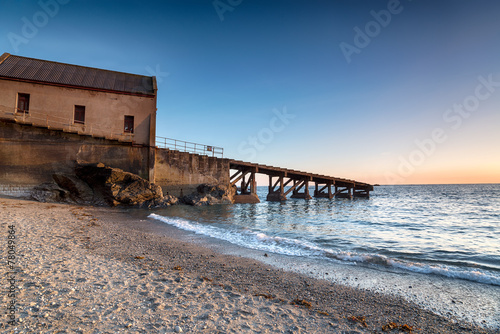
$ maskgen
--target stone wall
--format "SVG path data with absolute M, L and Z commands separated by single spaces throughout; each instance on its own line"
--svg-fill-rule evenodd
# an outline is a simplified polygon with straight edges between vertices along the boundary
M 171 150 L 138 146 L 127 143 L 43 128 L 0 120 L 0 194 L 15 196 L 24 196 L 34 187 L 42 183 L 52 181 L 52 173 L 73 173 L 76 161 L 94 163 L 101 162 L 106 165 L 136 174 L 160 186 L 164 193 L 176 196 L 187 195 L 195 191 L 199 184 L 210 184 L 227 186 L 229 182 L 229 160 L 193 154 Z
M 229 182 L 229 160 L 218 158 L 199 155 L 165 149 L 156 149 L 155 184 L 161 186 L 164 194 L 179 196 L 188 194 L 196 191 L 197 186 L 201 184 L 211 184 L 228 186 Z
M 154 164 L 150 164 L 150 148 L 142 146 L 134 146 L 129 143 L 123 143 L 116 141 L 96 138 L 26 125 L 22 125 L 0 120 L 0 186 L 0 193 L 8 195 L 17 195 L 21 196 L 38 184 L 52 181 L 52 174 L 56 172 L 72 173 L 76 161 L 99 162 L 136 174 L 146 179 L 150 177 Z

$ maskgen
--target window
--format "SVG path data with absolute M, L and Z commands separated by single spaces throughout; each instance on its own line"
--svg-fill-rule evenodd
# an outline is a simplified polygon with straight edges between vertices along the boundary
M 23 113 L 28 113 L 29 111 L 29 104 L 30 96 L 29 94 L 19 93 L 18 92 L 18 97 L 17 110 L 15 111 Z
M 74 123 L 84 124 L 85 122 L 85 106 L 81 106 L 75 105 L 74 114 Z
M 134 131 L 134 116 L 127 116 L 126 114 L 124 121 L 124 132 L 127 133 L 133 133 Z

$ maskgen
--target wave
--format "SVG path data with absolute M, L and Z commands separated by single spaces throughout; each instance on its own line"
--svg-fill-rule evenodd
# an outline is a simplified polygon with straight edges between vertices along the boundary
M 163 222 L 183 230 L 229 242 L 236 245 L 243 247 L 285 255 L 309 257 L 321 257 L 332 260 L 357 264 L 364 264 L 395 268 L 422 274 L 431 274 L 458 279 L 462 279 L 485 284 L 500 286 L 500 274 L 478 269 L 464 268 L 441 264 L 427 264 L 415 262 L 411 262 L 390 258 L 383 255 L 375 254 L 366 254 L 342 251 L 335 251 L 319 247 L 311 242 L 283 237 L 275 236 L 270 236 L 264 233 L 247 230 L 233 230 L 220 228 L 215 226 L 203 225 L 180 218 L 166 217 L 152 213 L 149 217 Z

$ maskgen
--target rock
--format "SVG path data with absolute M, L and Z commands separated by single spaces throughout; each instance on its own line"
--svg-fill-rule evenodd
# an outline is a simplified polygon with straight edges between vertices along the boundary
M 205 196 L 201 196 L 200 194 L 194 193 L 193 194 L 187 195 L 180 198 L 181 203 L 189 205 L 196 206 L 208 205 L 209 203 L 208 198 Z
M 162 188 L 136 175 L 117 168 L 111 168 L 100 163 L 98 164 L 87 164 L 77 166 L 75 170 L 77 176 L 91 186 L 97 201 L 102 203 L 102 201 L 111 206 L 123 205 L 132 206 L 144 206 L 148 207 L 155 206 L 155 202 L 164 202 Z
M 233 202 L 233 198 L 236 192 L 236 188 L 229 185 L 216 185 L 202 184 L 197 187 L 197 193 L 206 195 L 211 204 L 230 204 Z
M 183 331 L 181 327 L 179 326 L 175 326 L 174 330 L 175 330 L 176 333 L 182 333 Z
M 86 183 L 74 175 L 64 174 L 53 174 L 53 178 L 59 187 L 68 191 L 71 199 L 75 202 L 81 204 L 88 203 L 92 203 L 94 195 L 92 188 Z
M 172 205 L 175 205 L 179 203 L 179 199 L 176 197 L 172 195 L 166 195 L 162 198 L 154 201 L 154 207 L 164 207 Z
M 180 197 L 180 203 L 196 206 L 208 205 L 221 204 L 230 204 L 233 202 L 233 198 L 236 191 L 235 187 L 220 185 L 201 184 L 197 187 L 197 191 L 191 194 Z
M 61 188 L 55 183 L 44 183 L 35 187 L 31 192 L 29 198 L 41 202 L 66 202 L 70 201 L 70 197 L 68 191 Z
M 56 183 L 44 183 L 34 188 L 30 195 L 30 198 L 41 202 L 65 202 L 83 204 L 119 206 L 131 206 L 144 208 L 163 207 L 176 204 L 179 202 L 177 197 L 169 195 L 164 196 L 161 187 L 150 182 L 132 173 L 126 172 L 120 169 L 108 167 L 101 163 L 93 164 L 87 163 L 78 165 L 75 169 L 75 175 L 57 173 L 53 174 L 53 178 Z

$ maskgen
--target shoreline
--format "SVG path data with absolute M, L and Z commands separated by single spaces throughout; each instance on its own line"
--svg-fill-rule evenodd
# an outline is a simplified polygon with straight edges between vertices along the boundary
M 17 276 L 19 288 L 18 315 L 23 321 L 17 325 L 18 330 L 38 328 L 45 331 L 78 332 L 92 333 L 124 331 L 170 333 L 180 329 L 186 332 L 264 332 L 355 333 L 368 333 L 399 332 L 390 326 L 399 325 L 399 331 L 412 328 L 414 333 L 491 333 L 495 331 L 477 327 L 465 322 L 458 322 L 436 315 L 402 299 L 337 284 L 282 270 L 253 259 L 220 253 L 206 247 L 155 233 L 155 223 L 116 209 L 35 202 L 24 200 L 0 197 L 2 231 L 7 234 L 7 223 L 14 222 L 18 230 L 21 269 Z M 2 327 L 14 332 L 14 328 L 1 319 Z M 7 302 L 6 296 L 2 295 L 2 304 Z M 74 319 L 85 319 L 81 323 Z

